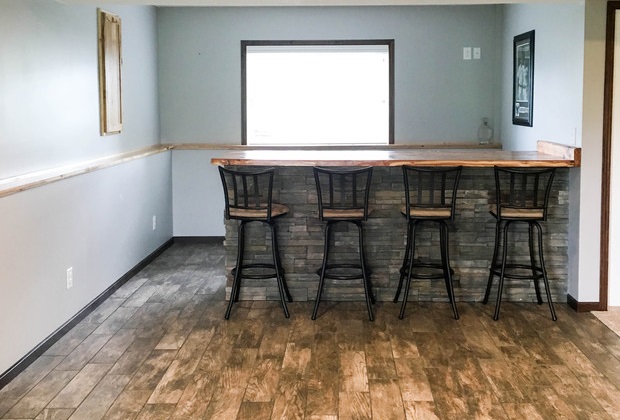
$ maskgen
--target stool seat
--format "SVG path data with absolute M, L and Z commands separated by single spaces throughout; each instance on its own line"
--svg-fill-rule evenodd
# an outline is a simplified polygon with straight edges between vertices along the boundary
M 260 203 L 260 207 L 254 208 L 242 208 L 230 206 L 229 213 L 231 218 L 239 219 L 268 220 L 268 205 Z M 272 203 L 271 208 L 271 217 L 273 218 L 285 215 L 289 212 L 289 208 L 287 206 L 277 203 Z
M 414 218 L 421 218 L 444 219 L 448 219 L 452 218 L 452 207 L 426 207 L 410 206 L 408 216 Z M 404 205 L 401 209 L 401 213 L 407 217 L 407 209 Z
M 498 212 L 496 206 L 492 206 L 490 209 L 490 213 L 497 219 L 501 216 L 501 218 L 506 219 L 514 219 L 537 220 L 543 220 L 545 216 L 545 212 L 544 209 L 538 208 L 514 208 L 502 206 Z
M 325 208 L 323 211 L 323 220 L 360 220 L 364 219 L 365 212 L 365 208 L 351 209 L 331 209 Z

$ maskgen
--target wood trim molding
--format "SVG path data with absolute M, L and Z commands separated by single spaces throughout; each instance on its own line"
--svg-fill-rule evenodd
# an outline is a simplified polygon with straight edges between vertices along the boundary
M 225 143 L 182 143 L 166 144 L 173 150 L 270 150 L 348 150 L 379 150 L 422 149 L 501 149 L 502 145 L 498 143 L 483 145 L 476 143 L 453 143 L 443 142 L 445 143 L 434 144 L 430 143 L 426 144 L 402 144 L 380 145 L 349 145 L 327 146 L 253 146 Z
M 122 41 L 121 18 L 117 15 L 98 9 L 97 13 L 98 21 L 99 86 L 100 114 L 100 135 L 116 134 L 122 132 L 122 76 Z
M 169 145 L 156 145 L 140 149 L 122 153 L 93 160 L 82 162 L 72 165 L 62 166 L 40 171 L 33 172 L 0 180 L 0 198 L 27 190 L 46 185 L 58 181 L 100 170 L 150 156 L 172 149 Z
M 561 157 L 565 159 L 574 160 L 576 167 L 581 166 L 581 148 L 548 141 L 539 140 L 537 143 L 537 151 L 540 153 L 549 154 L 549 155 Z
M 198 143 L 187 143 L 171 144 L 167 143 L 143 148 L 70 165 L 61 166 L 11 177 L 0 179 L 0 198 L 73 177 L 104 169 L 121 164 L 171 150 L 260 150 L 265 148 L 223 143 L 216 144 Z M 501 149 L 501 145 L 497 144 L 481 146 L 473 143 L 444 143 L 423 145 L 424 144 L 373 146 L 344 146 L 338 148 L 342 150 L 393 149 L 444 149 L 448 148 L 471 149 Z M 302 147 L 280 147 L 275 149 L 290 150 L 329 150 L 330 147 Z
M 614 50 L 616 12 L 620 7 L 620 1 L 609 1 L 607 5 L 605 60 L 604 93 L 603 118 L 602 159 L 601 211 L 599 287 L 599 310 L 607 310 L 608 305 L 609 263 L 609 247 L 611 176 L 611 160 L 613 94 Z
M 579 302 L 569 294 L 567 296 L 567 302 L 570 307 L 577 312 L 587 312 L 600 310 L 600 302 Z

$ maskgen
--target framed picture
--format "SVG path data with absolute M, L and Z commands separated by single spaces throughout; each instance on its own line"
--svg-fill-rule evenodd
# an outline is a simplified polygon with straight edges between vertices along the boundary
M 512 120 L 513 124 L 532 127 L 533 123 L 533 101 L 534 65 L 535 31 L 533 30 L 514 37 L 513 52 L 513 109 Z
M 98 9 L 98 35 L 100 116 L 100 131 L 101 135 L 120 133 L 122 129 L 122 108 L 121 69 L 122 65 L 121 44 L 121 21 L 120 17 Z

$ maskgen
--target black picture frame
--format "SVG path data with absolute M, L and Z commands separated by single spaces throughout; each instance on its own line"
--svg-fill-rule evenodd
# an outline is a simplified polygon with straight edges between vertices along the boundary
M 533 30 L 514 37 L 513 48 L 513 97 L 512 120 L 513 124 L 532 127 L 533 123 L 533 99 L 534 77 L 535 35 L 535 31 Z

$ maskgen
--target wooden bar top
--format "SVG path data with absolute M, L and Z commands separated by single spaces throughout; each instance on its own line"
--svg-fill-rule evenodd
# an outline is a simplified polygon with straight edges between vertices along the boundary
M 212 164 L 227 166 L 400 166 L 405 164 L 419 166 L 445 166 L 486 167 L 498 166 L 511 167 L 580 167 L 581 149 L 540 141 L 537 151 L 506 151 L 499 149 L 432 149 L 428 148 L 412 149 L 394 149 L 384 148 L 357 150 L 351 149 L 317 150 L 293 150 L 271 149 L 232 150 L 225 152 L 222 156 L 211 159 Z

